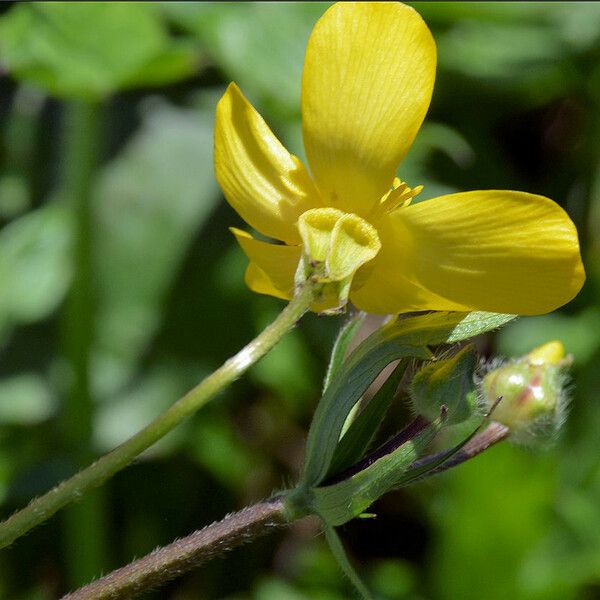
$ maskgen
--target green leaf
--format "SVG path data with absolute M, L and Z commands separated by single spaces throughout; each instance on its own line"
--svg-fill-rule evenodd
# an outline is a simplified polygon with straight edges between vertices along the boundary
M 0 424 L 5 425 L 35 425 L 51 417 L 55 413 L 56 405 L 54 396 L 46 380 L 35 373 L 23 373 L 18 375 L 0 380 Z
M 356 417 L 342 437 L 337 447 L 329 469 L 328 476 L 338 473 L 361 459 L 373 440 L 389 407 L 408 364 L 408 360 L 403 360 L 364 408 Z
M 188 39 L 175 40 L 158 55 L 154 57 L 131 76 L 122 82 L 121 88 L 132 88 L 149 86 L 158 87 L 170 84 L 186 78 L 201 69 L 205 61 L 197 46 Z
M 28 213 L 14 221 L 0 231 L 0 330 L 7 329 L 17 324 L 33 323 L 50 315 L 62 301 L 69 287 L 72 275 L 72 265 L 70 252 L 72 239 L 72 223 L 66 207 L 56 201 L 44 207 Z
M 413 317 L 404 318 L 400 317 L 379 329 L 365 341 L 363 352 L 367 352 L 369 346 L 385 343 L 417 343 L 420 339 L 422 344 L 432 345 L 439 344 L 451 344 L 463 341 L 498 328 L 515 319 L 515 315 L 475 311 L 473 312 L 439 312 Z
M 98 403 L 94 413 L 94 426 L 93 439 L 94 447 L 101 453 L 107 452 L 125 441 L 149 423 L 156 415 L 165 410 L 192 385 L 199 375 L 184 365 L 161 362 L 147 369 L 142 377 L 134 380 L 122 390 L 115 390 L 115 395 Z M 181 443 L 186 433 L 185 428 L 180 428 L 161 440 L 145 452 L 144 456 L 158 456 L 166 454 Z M 102 369 L 105 378 L 111 376 L 110 364 L 102 361 L 100 365 L 95 364 L 95 375 Z
M 323 391 L 326 390 L 333 377 L 341 366 L 345 358 L 348 348 L 364 321 L 367 313 L 362 312 L 358 312 L 348 319 L 345 324 L 341 327 L 333 347 L 326 374 L 323 386 Z
M 91 100 L 96 100 L 116 91 L 128 82 L 151 83 L 156 80 L 156 75 L 148 71 L 148 66 L 172 54 L 166 29 L 157 11 L 151 4 L 123 2 L 86 3 L 82 2 L 24 3 L 13 7 L 0 19 L 0 58 L 13 76 L 40 87 L 53 95 Z M 186 76 L 192 71 L 192 64 L 183 70 L 180 63 L 170 79 Z M 165 80 L 163 63 L 162 72 L 161 82 Z
M 462 313 L 456 312 L 439 312 L 413 317 L 399 318 L 376 331 L 357 347 L 323 395 L 318 405 L 308 434 L 305 463 L 300 482 L 300 488 L 305 490 L 318 485 L 327 474 L 347 416 L 355 404 L 382 369 L 393 361 L 405 357 L 428 359 L 431 355 L 427 345 L 457 342 L 496 328 L 512 320 L 515 316 L 481 312 Z
M 170 3 L 162 3 L 163 9 L 171 18 L 196 36 L 206 51 L 226 74 L 235 81 L 255 105 L 268 104 L 271 109 L 279 109 L 284 117 L 298 114 L 300 106 L 301 74 L 306 45 L 311 29 L 327 7 L 327 3 L 312 2 L 296 3 L 255 3 Z
M 471 21 L 463 21 L 438 38 L 441 61 L 444 67 L 449 68 L 479 79 L 519 79 L 537 76 L 540 69 L 556 69 L 560 64 L 560 59 L 567 54 L 567 48 L 555 31 L 550 28 L 534 24 L 514 24 L 506 25 L 494 23 L 478 23 Z
M 372 595 L 350 562 L 343 547 L 342 543 L 334 528 L 330 526 L 326 526 L 325 533 L 328 544 L 341 569 L 348 578 L 360 596 L 364 600 L 372 600 Z
M 497 342 L 498 351 L 505 356 L 523 356 L 533 348 L 553 339 L 558 339 L 563 343 L 567 352 L 574 355 L 578 365 L 583 365 L 592 360 L 600 348 L 600 338 L 597 333 L 600 329 L 600 307 L 592 305 L 580 312 L 572 315 L 557 313 L 531 317 L 523 317 L 511 324 L 499 334 Z
M 212 111 L 193 108 L 178 108 L 163 102 L 147 104 L 143 113 L 142 126 L 119 155 L 101 171 L 93 199 L 93 213 L 95 229 L 95 271 L 97 275 L 98 304 L 96 352 L 103 363 L 117 364 L 123 372 L 97 382 L 99 396 L 109 396 L 115 393 L 159 327 L 164 303 L 194 236 L 210 216 L 219 199 L 218 190 L 212 171 Z

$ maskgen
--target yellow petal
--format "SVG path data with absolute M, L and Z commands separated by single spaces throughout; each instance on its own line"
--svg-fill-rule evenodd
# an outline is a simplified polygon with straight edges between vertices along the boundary
M 302 108 L 304 143 L 311 170 L 326 205 L 364 216 L 372 205 L 391 187 L 397 166 L 409 148 L 423 120 L 429 105 L 435 77 L 436 54 L 435 43 L 426 25 L 415 10 L 397 2 L 365 3 L 339 2 L 327 10 L 317 23 L 308 42 L 302 81 Z
M 253 291 L 278 297 L 288 299 L 293 296 L 294 286 L 294 276 L 301 256 L 302 250 L 300 246 L 291 246 L 271 244 L 254 239 L 250 234 L 235 228 L 231 229 L 242 249 L 251 262 L 246 274 L 246 283 Z
M 285 293 L 275 287 L 269 276 L 254 263 L 250 262 L 245 273 L 245 281 L 248 288 L 257 293 L 267 295 L 286 300 L 290 300 L 292 296 L 291 292 Z
M 389 215 L 377 225 L 383 249 L 373 262 L 373 270 L 365 285 L 350 297 L 358 307 L 373 312 L 382 313 L 429 309 L 438 310 L 478 310 L 529 315 L 542 314 L 553 310 L 568 302 L 578 293 L 585 279 L 575 227 L 563 209 L 547 198 L 521 192 L 492 190 L 452 194 L 403 208 Z
M 247 100 L 236 85 L 232 82 L 217 105 L 215 129 L 215 171 L 216 177 L 229 203 L 248 224 L 267 236 L 294 244 L 299 243 L 300 239 L 296 226 L 297 217 L 307 209 L 320 205 L 316 188 L 305 168 L 297 157 L 290 154 L 276 138 L 263 119 Z

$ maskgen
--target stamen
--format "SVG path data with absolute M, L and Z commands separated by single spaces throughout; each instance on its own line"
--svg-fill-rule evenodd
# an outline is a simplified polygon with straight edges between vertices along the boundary
M 375 218 L 391 212 L 397 209 L 409 206 L 413 198 L 419 194 L 423 189 L 422 184 L 414 188 L 410 188 L 407 183 L 402 181 L 396 177 L 393 182 L 393 186 L 391 190 L 384 195 L 371 211 L 370 218 Z

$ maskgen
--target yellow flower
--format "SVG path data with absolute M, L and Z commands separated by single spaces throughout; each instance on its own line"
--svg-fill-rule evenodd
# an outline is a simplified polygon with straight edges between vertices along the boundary
M 246 274 L 247 285 L 257 292 L 288 299 L 294 294 L 294 280 L 299 264 L 321 265 L 322 278 L 345 283 L 350 300 L 360 309 L 381 314 L 423 310 L 488 311 L 539 315 L 561 306 L 576 295 L 585 279 L 576 230 L 566 213 L 549 198 L 522 192 L 490 190 L 455 193 L 410 205 L 411 198 L 421 191 L 395 179 L 396 170 L 416 135 L 430 104 L 436 69 L 436 46 L 429 30 L 417 12 L 402 3 L 339 3 L 328 9 L 315 25 L 308 42 L 302 79 L 302 119 L 304 144 L 312 175 L 280 142 L 233 82 L 217 106 L 215 137 L 215 173 L 229 203 L 249 225 L 265 236 L 283 243 L 267 243 L 239 230 L 232 230 L 250 261 Z M 329 298 L 324 303 L 335 307 L 337 298 Z

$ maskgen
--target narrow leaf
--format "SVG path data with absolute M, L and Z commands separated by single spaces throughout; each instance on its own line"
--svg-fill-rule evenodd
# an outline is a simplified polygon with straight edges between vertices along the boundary
M 323 392 L 327 389 L 333 377 L 343 363 L 346 353 L 351 342 L 363 323 L 366 317 L 366 313 L 362 312 L 358 312 L 349 319 L 345 323 L 340 330 L 333 347 L 323 386 Z
M 381 328 L 360 344 L 344 363 L 324 393 L 315 413 L 308 435 L 305 466 L 300 481 L 300 488 L 305 489 L 317 486 L 327 476 L 345 420 L 355 404 L 382 369 L 395 360 L 409 356 L 424 359 L 431 358 L 427 345 L 457 342 L 499 327 L 513 319 L 513 315 L 478 312 L 467 313 L 437 312 L 413 317 L 401 318 Z
M 327 526 L 325 530 L 326 539 L 333 554 L 341 569 L 348 578 L 360 596 L 364 600 L 372 600 L 372 596 L 364 583 L 350 562 L 343 547 L 342 543 L 337 533 L 333 527 Z
M 360 460 L 371 444 L 392 401 L 398 386 L 409 362 L 404 359 L 398 366 L 365 407 L 356 417 L 346 432 L 342 437 L 336 449 L 328 474 L 330 476 L 341 471 Z
M 314 415 L 307 441 L 306 460 L 299 486 L 306 489 L 318 485 L 325 477 L 329 469 L 346 418 L 356 403 L 381 371 L 393 361 L 399 358 L 409 356 L 425 359 L 430 357 L 430 352 L 424 347 L 396 344 L 382 344 L 363 356 L 352 354 L 323 395 Z

